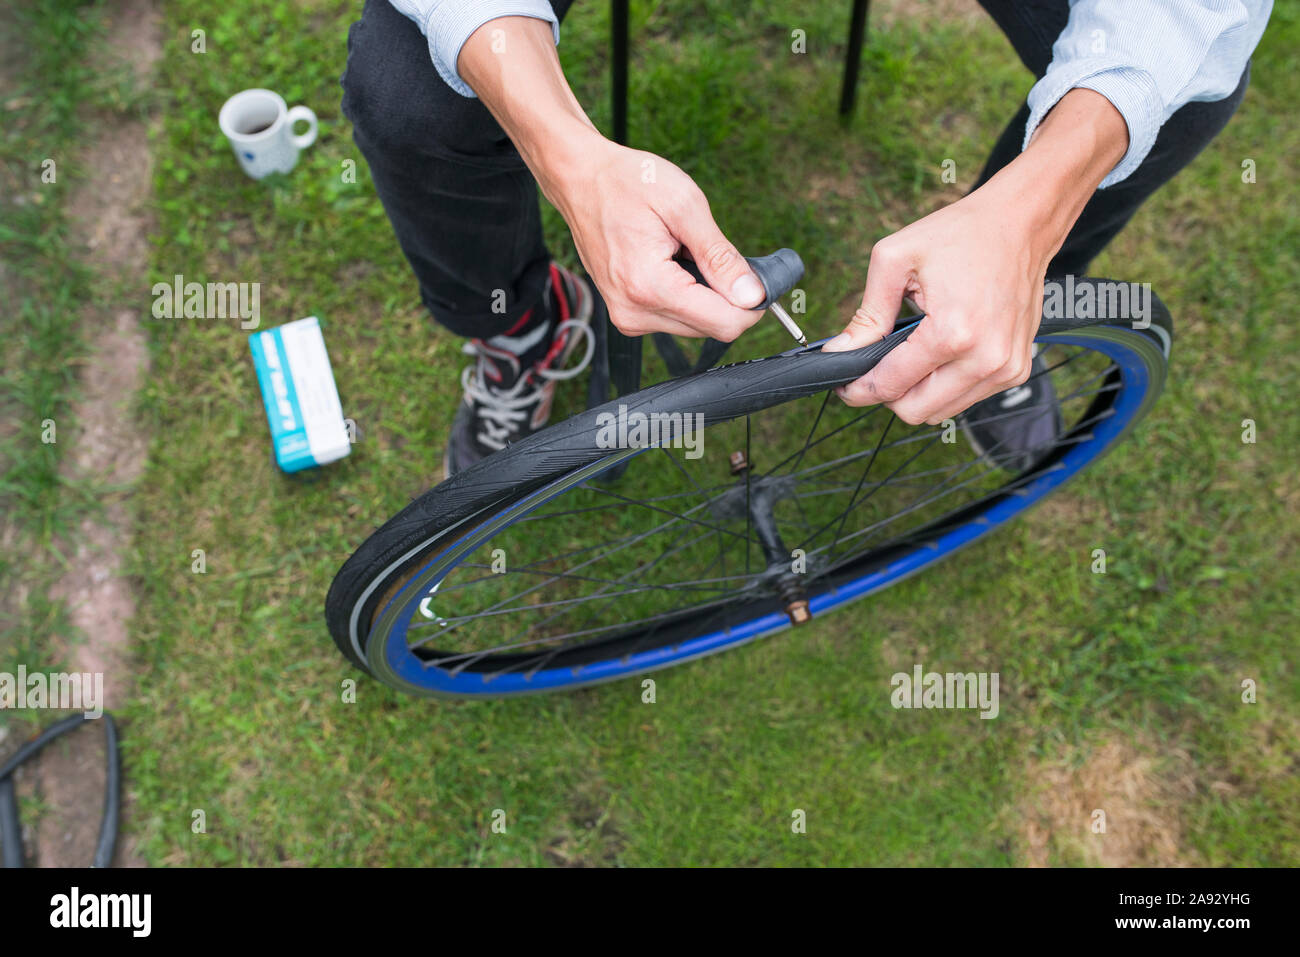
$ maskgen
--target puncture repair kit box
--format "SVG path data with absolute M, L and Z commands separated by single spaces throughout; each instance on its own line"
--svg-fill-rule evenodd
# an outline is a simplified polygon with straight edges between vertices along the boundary
M 350 444 L 338 394 L 318 318 L 313 316 L 252 334 L 249 340 L 269 424 L 276 462 L 283 471 L 291 473 L 337 461 L 349 454 Z

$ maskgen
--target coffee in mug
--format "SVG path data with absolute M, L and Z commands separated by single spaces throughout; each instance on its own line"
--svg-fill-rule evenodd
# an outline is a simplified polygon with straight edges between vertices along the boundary
M 300 105 L 288 109 L 282 97 L 269 89 L 247 89 L 232 96 L 222 107 L 219 114 L 220 128 L 229 141 L 241 166 L 250 177 L 259 180 L 273 172 L 288 173 L 295 167 L 299 151 L 313 144 L 318 131 L 317 117 L 311 109 Z M 301 135 L 293 134 L 293 125 L 299 121 L 305 121 L 309 128 Z

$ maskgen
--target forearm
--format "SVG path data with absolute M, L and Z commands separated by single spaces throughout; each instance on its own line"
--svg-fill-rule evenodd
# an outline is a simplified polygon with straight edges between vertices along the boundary
M 563 74 L 555 48 L 550 27 L 542 21 L 527 17 L 504 17 L 489 21 L 477 29 L 463 46 L 457 64 L 459 72 L 505 130 L 538 181 L 545 195 L 554 202 L 596 140 L 604 141 L 575 98 Z
M 1128 130 L 1123 116 L 1105 97 L 1089 89 L 1074 89 L 1062 97 L 1038 128 L 1024 151 L 980 189 L 1005 208 L 1019 226 L 1027 230 L 1037 255 L 1048 259 L 1056 253 L 1095 190 L 1124 155 L 1128 147 Z

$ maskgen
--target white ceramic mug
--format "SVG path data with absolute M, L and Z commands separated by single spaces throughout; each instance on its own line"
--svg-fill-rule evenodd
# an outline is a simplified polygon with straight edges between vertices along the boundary
M 300 105 L 289 109 L 281 96 L 270 90 L 257 88 L 245 90 L 232 96 L 222 107 L 219 114 L 219 123 L 222 131 L 229 140 L 242 167 L 249 176 L 259 180 L 273 172 L 288 173 L 295 167 L 300 151 L 314 143 L 318 130 L 317 117 L 310 108 Z M 308 123 L 308 130 L 299 136 L 293 133 L 293 125 L 300 120 Z

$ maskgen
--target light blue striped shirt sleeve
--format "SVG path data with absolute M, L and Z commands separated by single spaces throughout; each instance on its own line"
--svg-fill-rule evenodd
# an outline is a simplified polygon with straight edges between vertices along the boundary
M 389 0 L 393 7 L 416 23 L 426 38 L 433 63 L 442 79 L 463 96 L 474 97 L 475 93 L 458 74 L 457 62 L 460 51 L 473 32 L 489 20 L 506 16 L 524 16 L 544 20 L 551 24 L 555 42 L 559 43 L 559 21 L 547 0 Z
M 1053 46 L 1053 58 L 1044 77 L 1035 84 L 1027 98 L 1031 113 L 1025 129 L 1025 145 L 1049 110 L 1072 88 L 1088 88 L 1105 96 L 1125 118 L 1129 134 L 1129 149 L 1100 185 L 1102 189 L 1128 177 L 1147 156 L 1163 123 L 1187 102 L 1220 100 L 1234 91 L 1248 60 L 1259 41 L 1273 7 L 1270 0 L 1072 0 L 1068 24 Z
M 1219 100 L 1233 92 L 1271 14 L 1273 0 L 1072 0 L 1068 24 L 1053 46 L 1053 58 L 1044 77 L 1031 90 L 1028 101 L 1031 112 L 1023 138 L 1026 145 L 1048 111 L 1072 88 L 1089 88 L 1108 98 L 1126 120 L 1130 148 L 1101 184 L 1102 189 L 1128 177 L 1147 156 L 1163 123 L 1187 102 Z M 547 0 L 389 0 L 398 11 L 414 21 L 425 36 L 435 68 L 451 87 L 468 98 L 476 95 L 457 73 L 457 58 L 468 37 L 487 21 L 504 16 L 526 16 L 549 21 L 558 44 L 559 22 Z

